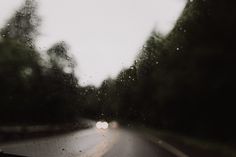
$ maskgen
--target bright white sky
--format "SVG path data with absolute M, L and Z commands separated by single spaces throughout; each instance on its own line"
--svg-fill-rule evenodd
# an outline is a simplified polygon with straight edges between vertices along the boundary
M 187 0 L 39 0 L 39 14 L 42 18 L 41 35 L 37 42 L 37 46 L 44 50 L 48 48 L 54 43 L 62 40 L 69 44 L 71 53 L 74 55 L 78 63 L 76 73 L 79 78 L 80 85 L 85 85 L 91 84 L 97 86 L 99 86 L 103 80 L 109 77 L 115 78 L 120 70 L 131 65 L 136 57 L 139 50 L 142 46 L 153 28 L 154 28 L 163 35 L 167 34 L 173 27 L 176 21 L 180 15 L 186 4 Z M 0 26 L 2 26 L 11 15 L 25 0 L 0 0 Z

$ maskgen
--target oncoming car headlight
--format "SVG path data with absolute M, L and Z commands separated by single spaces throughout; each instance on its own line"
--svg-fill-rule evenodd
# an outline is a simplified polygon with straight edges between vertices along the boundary
M 96 123 L 96 128 L 99 129 L 105 129 L 103 130 L 108 129 L 109 126 L 107 122 L 103 121 L 105 122 L 99 121 Z

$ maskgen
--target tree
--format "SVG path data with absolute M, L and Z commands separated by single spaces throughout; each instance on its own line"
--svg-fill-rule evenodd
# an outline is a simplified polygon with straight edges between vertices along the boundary
M 68 52 L 69 47 L 67 45 L 65 42 L 59 42 L 54 45 L 47 51 L 48 55 L 50 58 L 49 60 L 52 67 L 53 68 L 59 69 L 66 73 L 69 73 L 74 74 L 74 69 L 76 65 L 76 63 L 72 56 Z
M 40 19 L 37 15 L 36 13 L 37 9 L 37 3 L 33 0 L 26 0 L 24 5 L 20 8 L 7 23 L 5 27 L 2 29 L 0 33 L 2 37 L 6 40 L 13 40 L 19 42 L 24 45 L 28 47 L 33 48 L 34 46 L 35 37 L 38 35 L 38 28 L 40 24 Z
M 40 81 L 41 71 L 41 66 L 39 65 L 40 57 L 37 51 L 33 49 L 32 45 L 37 31 L 38 22 L 39 18 L 35 15 L 36 4 L 32 1 L 26 1 L 22 8 L 16 12 L 16 13 L 9 21 L 4 28 L 0 32 L 2 38 L 0 42 L 0 83 L 1 89 L 0 93 L 1 101 L 1 112 L 2 120 L 9 120 L 7 121 L 16 120 L 22 120 L 35 114 L 37 109 L 37 104 L 35 104 L 35 109 L 32 105 L 32 102 L 37 102 L 38 81 Z M 10 119 L 8 114 L 11 114 Z M 36 90 L 33 92 L 31 91 Z
M 45 66 L 44 68 L 46 69 L 43 75 L 43 80 L 41 85 L 44 90 L 42 97 L 44 97 L 43 103 L 46 111 L 48 111 L 49 115 L 50 115 L 49 119 L 59 121 L 57 120 L 66 121 L 75 118 L 78 112 L 79 106 L 77 103 L 78 96 L 79 94 L 77 89 L 78 87 L 78 81 L 74 74 L 74 70 L 76 63 L 73 58 L 69 56 L 68 51 L 68 46 L 64 42 L 60 42 L 55 44 L 47 51 L 49 57 L 49 61 L 50 67 Z

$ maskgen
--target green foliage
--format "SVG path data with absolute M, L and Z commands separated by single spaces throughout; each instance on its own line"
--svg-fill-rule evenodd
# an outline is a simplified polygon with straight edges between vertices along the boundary
M 34 48 L 34 42 L 35 38 L 38 33 L 37 29 L 38 27 L 39 18 L 36 14 L 37 5 L 34 1 L 26 0 L 24 6 L 11 18 L 6 26 L 1 31 L 2 38 L 0 42 L 0 88 L 1 86 L 0 95 L 1 100 L 0 107 L 0 123 L 23 122 L 44 122 L 67 121 L 76 118 L 79 111 L 78 103 L 79 101 L 78 93 L 79 93 L 77 80 L 74 75 L 74 69 L 76 64 L 68 52 L 68 48 L 64 42 L 61 42 L 52 46 L 48 51 L 49 59 L 49 66 L 42 65 L 43 61 L 38 52 Z
M 153 32 L 140 53 L 134 64 L 135 69 L 135 80 L 133 83 L 128 76 L 132 75 L 129 69 L 123 70 L 118 77 L 116 81 L 114 90 L 119 94 L 109 99 L 115 99 L 114 103 L 119 102 L 118 107 L 119 113 L 118 117 L 124 120 L 131 120 L 145 123 L 160 128 L 164 128 L 196 136 L 207 137 L 222 139 L 226 142 L 231 142 L 236 139 L 234 132 L 236 131 L 234 126 L 235 114 L 233 108 L 235 103 L 234 94 L 236 76 L 234 72 L 236 60 L 233 41 L 236 35 L 235 1 L 230 1 L 226 2 L 209 0 L 210 1 L 203 1 L 199 0 L 188 3 L 182 15 L 177 22 L 175 28 L 165 37 L 160 37 L 157 33 Z
M 38 121 L 60 121 L 73 120 L 80 116 L 96 118 L 120 119 L 121 120 L 141 122 L 155 127 L 168 129 L 196 136 L 216 138 L 229 142 L 236 140 L 234 124 L 235 114 L 233 108 L 235 103 L 234 94 L 236 87 L 236 77 L 235 73 L 236 61 L 234 39 L 236 35 L 236 23 L 235 2 L 231 0 L 227 2 L 216 0 L 199 0 L 189 1 L 186 7 L 171 33 L 164 37 L 153 31 L 133 65 L 126 69 L 122 70 L 116 79 L 106 79 L 98 89 L 92 86 L 80 87 L 74 73 L 76 63 L 68 51 L 68 46 L 63 42 L 56 43 L 47 52 L 49 59 L 48 65 L 41 65 L 42 60 L 39 54 L 33 47 L 39 20 L 35 12 L 36 8 L 34 1 L 27 0 L 25 4 L 12 18 L 1 32 L 2 38 L 0 42 L 0 95 L 1 101 L 0 108 L 0 122 L 27 120 Z
M 34 41 L 37 34 L 38 36 L 38 32 L 37 29 L 40 24 L 40 19 L 37 15 L 36 13 L 37 5 L 35 1 L 33 0 L 26 0 L 24 5 L 23 5 L 21 9 L 19 9 L 11 19 L 7 22 L 6 26 L 3 29 L 2 28 L 0 33 L 2 38 L 3 38 L 6 40 L 13 40 L 19 42 L 24 45 L 32 48 L 33 46 L 34 48 Z
M 48 50 L 48 54 L 50 58 L 50 63 L 52 66 L 52 68 L 54 68 L 62 70 L 66 73 L 74 73 L 74 71 L 73 71 L 76 65 L 76 63 L 74 59 L 68 54 L 68 49 L 69 49 L 65 42 L 59 42 L 54 45 Z

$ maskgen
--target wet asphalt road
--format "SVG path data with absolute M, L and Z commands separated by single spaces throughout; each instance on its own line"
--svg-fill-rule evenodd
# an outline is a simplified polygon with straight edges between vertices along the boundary
M 38 139 L 30 140 L 27 141 L 2 145 L 0 147 L 5 153 L 31 157 L 187 157 L 179 151 L 167 144 L 162 141 L 152 138 L 146 138 L 146 137 L 129 130 L 125 129 L 117 129 L 99 130 L 95 128 L 90 128 L 92 129 L 88 129 L 67 134 L 56 136 Z

